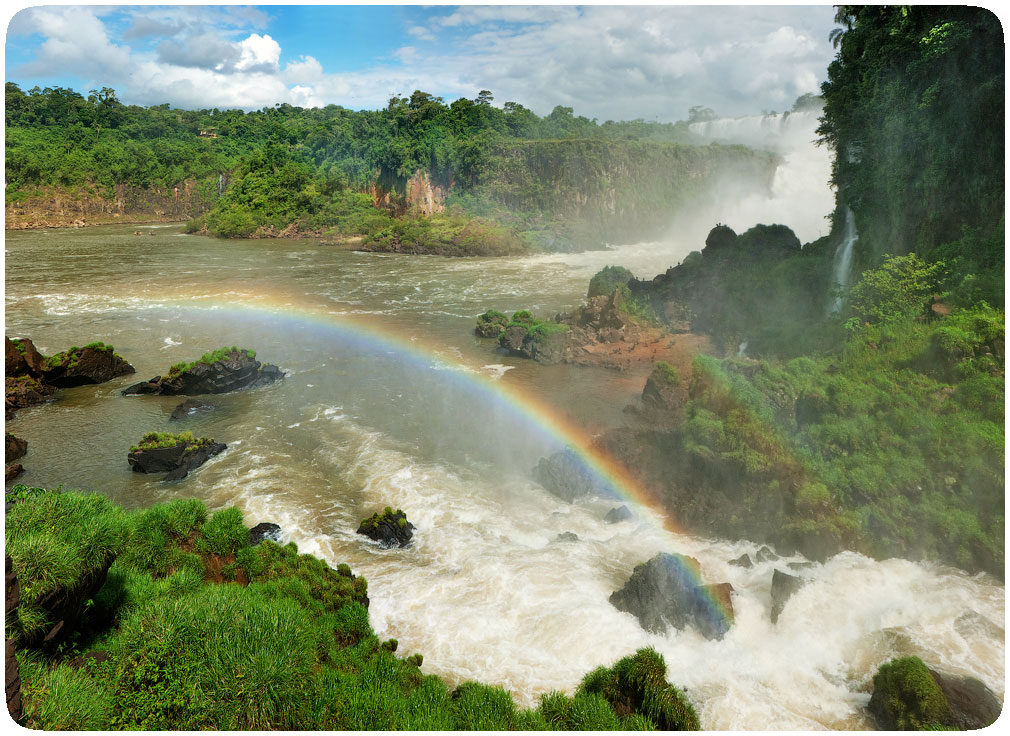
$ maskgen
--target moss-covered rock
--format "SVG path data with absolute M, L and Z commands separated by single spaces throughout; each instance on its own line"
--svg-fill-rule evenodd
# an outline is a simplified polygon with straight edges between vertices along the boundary
M 173 365 L 164 376 L 157 376 L 146 382 L 134 384 L 123 391 L 124 395 L 142 394 L 183 395 L 216 394 L 266 385 L 284 377 L 284 373 L 275 365 L 263 364 L 255 360 L 256 351 L 234 347 L 222 348 L 204 355 L 199 359 L 190 363 L 183 362 Z
M 625 285 L 635 277 L 627 268 L 620 266 L 606 266 L 591 278 L 587 292 L 587 300 L 599 296 L 611 296 L 619 285 Z
M 189 431 L 178 433 L 148 432 L 139 443 L 131 447 L 128 456 L 128 462 L 133 472 L 150 473 L 167 472 L 166 481 L 177 480 L 185 477 L 191 471 L 227 448 L 226 444 L 215 442 L 213 438 L 196 437 Z
M 381 513 L 377 512 L 370 517 L 362 520 L 356 533 L 362 534 L 379 543 L 384 547 L 405 547 L 410 543 L 415 526 L 407 520 L 405 513 L 399 509 L 394 510 L 387 506 Z
M 508 325 L 509 321 L 505 314 L 496 310 L 490 310 L 478 316 L 475 331 L 478 336 L 482 337 L 499 338 Z
M 868 707 L 882 729 L 889 730 L 934 730 L 948 728 L 953 722 L 953 713 L 941 689 L 925 664 L 920 658 L 912 656 L 893 660 L 880 666 L 872 681 L 875 688 Z
M 112 345 L 107 345 L 101 342 L 96 342 L 82 347 L 73 347 L 68 350 L 49 357 L 46 362 L 43 376 L 47 383 L 58 388 L 68 388 L 82 385 L 103 383 L 117 377 L 134 373 L 136 369 L 115 352 Z

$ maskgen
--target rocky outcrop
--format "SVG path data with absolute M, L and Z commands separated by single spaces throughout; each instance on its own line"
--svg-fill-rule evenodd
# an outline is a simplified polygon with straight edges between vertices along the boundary
M 23 470 L 22 464 L 14 462 L 26 454 L 27 448 L 27 442 L 8 432 L 6 433 L 5 452 L 5 480 L 10 480 L 18 476 Z
M 375 513 L 370 517 L 363 520 L 356 531 L 381 544 L 384 548 L 397 547 L 405 547 L 410 543 L 415 526 L 407 520 L 405 513 L 399 509 L 394 510 L 390 507 L 386 507 L 382 513 Z
M 568 502 L 572 502 L 581 497 L 605 494 L 606 490 L 600 486 L 598 481 L 584 461 L 571 448 L 567 448 L 539 461 L 533 470 L 534 479 L 552 494 Z
M 100 342 L 90 344 L 82 348 L 76 347 L 48 358 L 42 355 L 28 338 L 5 338 L 5 413 L 8 419 L 12 417 L 16 409 L 41 403 L 56 390 L 88 384 L 102 383 L 116 377 L 135 372 L 133 368 L 120 356 L 114 353 L 113 347 Z
M 19 668 L 13 639 L 9 638 L 5 642 L 5 689 L 6 701 L 9 715 L 16 722 L 22 717 L 21 684 Z M 5 555 L 5 621 L 11 621 L 16 613 L 20 600 L 20 590 L 16 574 L 13 569 L 12 559 L 9 555 Z
M 135 384 L 124 390 L 122 394 L 194 395 L 223 393 L 266 385 L 284 377 L 284 373 L 277 366 L 261 363 L 255 359 L 255 352 L 235 349 L 219 351 L 187 366 L 175 366 L 164 376 L 156 376 L 148 381 Z
M 184 478 L 187 474 L 227 448 L 224 443 L 218 443 L 211 439 L 166 435 L 153 437 L 149 433 L 140 445 L 133 447 L 128 455 L 128 462 L 133 472 L 148 473 L 157 473 L 166 472 L 165 481 L 171 481 Z
M 612 524 L 631 519 L 633 515 L 629 508 L 625 505 L 611 509 L 604 518 L 604 523 Z
M 727 583 L 708 585 L 700 583 L 700 564 L 693 558 L 677 554 L 660 553 L 649 561 L 635 567 L 631 577 L 623 588 L 610 596 L 610 603 L 618 609 L 634 614 L 644 629 L 656 633 L 664 633 L 670 625 L 677 629 L 693 627 L 709 639 L 721 639 L 733 622 L 733 612 L 731 599 L 732 587 Z
M 178 421 L 186 417 L 201 411 L 208 411 L 213 410 L 213 406 L 197 400 L 187 400 L 177 405 L 170 416 L 170 421 Z
M 113 351 L 113 346 L 100 343 L 94 343 L 83 348 L 75 347 L 65 352 L 56 354 L 47 360 L 43 375 L 44 381 L 57 388 L 67 388 L 90 384 L 99 384 L 120 376 L 135 373 L 135 368 Z
M 973 730 L 987 727 L 996 721 L 1002 711 L 1002 704 L 989 688 L 975 678 L 943 674 L 929 667 L 918 657 L 912 656 L 893 660 L 882 665 L 873 678 L 873 692 L 868 707 L 879 728 L 886 730 Z
M 775 569 L 773 573 L 771 588 L 771 622 L 775 624 L 789 598 L 804 585 L 803 579 Z M 760 552 L 758 560 L 761 561 Z
M 249 531 L 249 546 L 255 546 L 266 539 L 275 542 L 280 542 L 282 530 L 280 526 L 274 523 L 262 522 L 253 527 Z
M 661 361 L 656 363 L 652 372 L 648 378 L 642 392 L 642 400 L 646 405 L 656 409 L 672 412 L 683 408 L 688 398 L 686 389 L 677 370 L 667 362 Z

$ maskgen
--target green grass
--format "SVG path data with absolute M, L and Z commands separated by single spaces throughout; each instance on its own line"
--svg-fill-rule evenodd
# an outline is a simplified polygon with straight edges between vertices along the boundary
M 139 443 L 131 446 L 130 453 L 147 450 L 172 448 L 181 444 L 196 447 L 214 443 L 214 439 L 205 437 L 195 438 L 191 431 L 186 430 L 178 433 L 147 432 Z
M 661 382 L 671 386 L 678 387 L 681 385 L 681 377 L 675 367 L 664 361 L 659 361 L 655 363 L 653 372 L 651 377 Z
M 197 365 L 201 364 L 212 365 L 223 360 L 227 359 L 236 354 L 243 353 L 250 359 L 254 359 L 256 355 L 256 351 L 243 348 L 242 350 L 235 346 L 223 347 L 211 352 L 204 353 L 198 360 L 190 362 L 183 361 L 171 366 L 169 370 L 169 376 L 174 377 L 187 372 Z

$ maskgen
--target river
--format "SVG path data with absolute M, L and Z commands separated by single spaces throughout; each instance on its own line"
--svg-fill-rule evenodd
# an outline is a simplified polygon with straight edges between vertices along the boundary
M 865 713 L 873 671 L 887 659 L 913 652 L 941 670 L 978 677 L 1003 699 L 1005 587 L 989 576 L 903 560 L 874 561 L 849 552 L 803 571 L 809 582 L 791 598 L 775 626 L 769 621 L 771 570 L 799 557 L 740 569 L 727 562 L 758 545 L 675 533 L 676 521 L 624 499 L 636 513 L 629 522 L 603 523 L 614 499 L 566 504 L 537 486 L 529 473 L 539 458 L 628 419 L 623 409 L 639 395 L 646 376 L 573 366 L 547 366 L 497 353 L 492 342 L 473 336 L 475 316 L 489 308 L 549 315 L 578 305 L 593 274 L 605 265 L 619 264 L 648 279 L 679 261 L 695 244 L 649 243 L 596 252 L 499 259 L 458 259 L 361 253 L 304 240 L 221 241 L 183 233 L 181 226 L 111 227 L 8 233 L 6 237 L 5 333 L 29 337 L 47 354 L 101 339 L 137 368 L 137 376 L 59 392 L 51 403 L 19 411 L 7 428 L 30 443 L 21 483 L 95 490 L 132 509 L 179 497 L 198 497 L 214 508 L 237 504 L 249 525 L 272 520 L 303 550 L 350 566 L 368 579 L 371 622 L 380 638 L 397 637 L 401 654 L 424 653 L 423 669 L 456 684 L 469 678 L 505 686 L 526 707 L 551 688 L 571 691 L 586 672 L 650 644 L 665 655 L 671 681 L 686 689 L 707 729 L 858 729 L 872 727 Z M 288 377 L 271 387 L 208 398 L 213 407 L 176 425 L 227 443 L 229 449 L 177 484 L 130 472 L 126 451 L 147 431 L 177 429 L 168 419 L 179 398 L 119 395 L 122 388 L 224 345 L 255 348 L 259 360 L 281 365 Z M 607 602 L 634 568 L 661 550 L 696 556 L 709 582 L 731 582 L 736 623 L 722 641 L 708 641 L 692 630 L 651 635 Z M 385 551 L 354 532 L 360 519 L 387 505 L 402 508 L 417 527 L 412 547 Z M 555 542 L 561 532 L 577 533 L 578 543 Z

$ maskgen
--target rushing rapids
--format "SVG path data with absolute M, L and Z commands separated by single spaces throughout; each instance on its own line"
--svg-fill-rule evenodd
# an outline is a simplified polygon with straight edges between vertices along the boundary
M 456 682 L 471 678 L 507 687 L 526 705 L 551 688 L 571 690 L 586 671 L 650 644 L 666 656 L 671 681 L 686 687 L 706 729 L 868 728 L 869 682 L 878 665 L 897 655 L 914 654 L 948 672 L 977 676 L 1003 698 L 1005 586 L 989 577 L 904 560 L 875 561 L 850 553 L 792 572 L 798 557 L 739 567 L 728 562 L 758 548 L 750 542 L 698 538 L 677 527 L 674 511 L 650 507 L 634 488 L 623 488 L 633 518 L 609 525 L 604 520 L 615 498 L 563 503 L 532 480 L 531 469 L 541 457 L 626 420 L 620 410 L 640 393 L 646 377 L 571 366 L 546 366 L 502 355 L 489 361 L 488 343 L 472 336 L 474 317 L 491 306 L 548 315 L 577 305 L 598 268 L 616 262 L 647 278 L 678 262 L 696 243 L 658 243 L 585 254 L 466 260 L 362 254 L 300 241 L 212 241 L 163 226 L 139 245 L 128 228 L 109 228 L 7 234 L 6 334 L 29 336 L 48 355 L 90 338 L 111 343 L 144 377 L 223 345 L 245 344 L 289 373 L 285 380 L 260 389 L 206 398 L 213 407 L 169 424 L 176 397 L 120 397 L 129 379 L 63 390 L 52 403 L 22 410 L 7 427 L 30 443 L 23 483 L 99 490 L 125 506 L 142 506 L 180 496 L 199 497 L 213 507 L 238 504 L 249 524 L 275 521 L 300 549 L 350 566 L 369 580 L 370 615 L 379 636 L 396 636 L 405 650 L 424 653 L 424 669 Z M 652 635 L 607 602 L 640 563 L 660 552 L 677 552 L 699 559 L 707 581 L 732 583 L 735 623 L 722 639 L 710 641 L 691 629 Z M 226 442 L 229 448 L 175 486 L 130 471 L 124 450 L 145 432 L 173 427 Z M 408 548 L 384 549 L 354 533 L 361 519 L 386 506 L 403 509 L 416 527 Z M 770 583 L 776 568 L 806 579 L 772 625 Z M 557 543 L 563 533 L 574 533 L 579 541 Z

